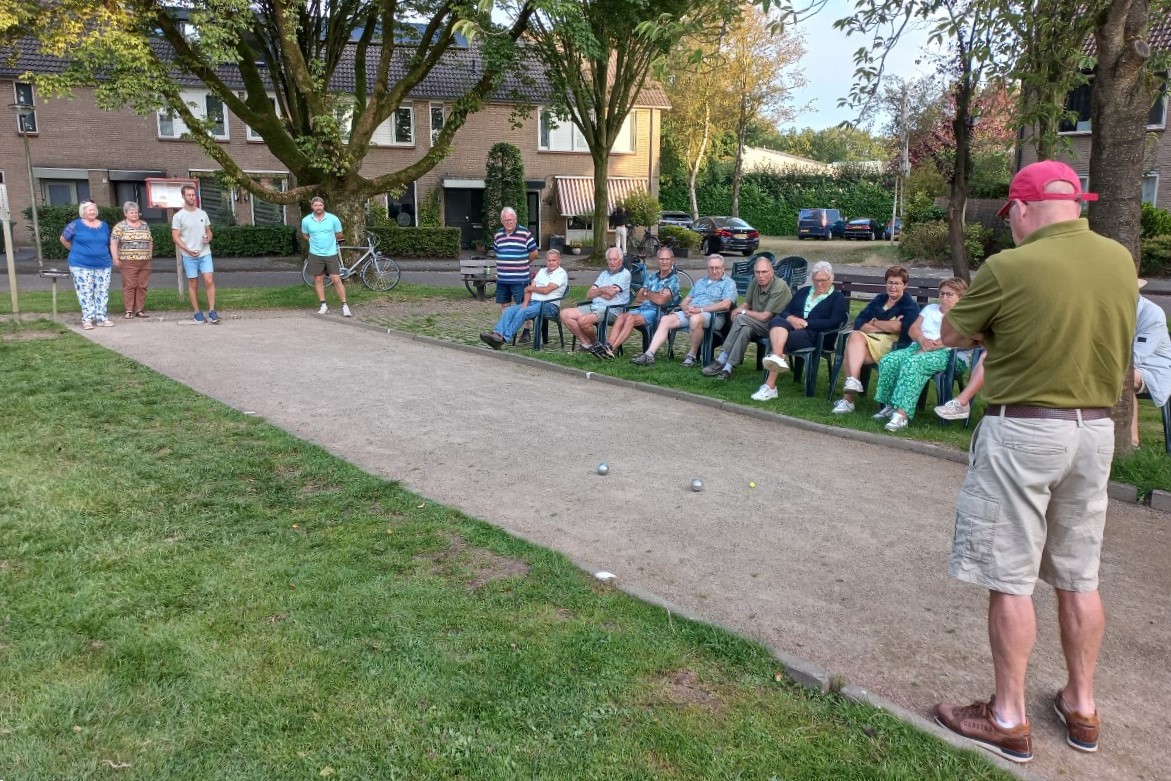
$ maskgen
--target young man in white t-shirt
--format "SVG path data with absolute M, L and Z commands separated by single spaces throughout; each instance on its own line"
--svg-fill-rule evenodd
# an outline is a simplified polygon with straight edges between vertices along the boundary
M 216 292 L 213 274 L 214 270 L 209 246 L 212 239 L 212 231 L 207 213 L 196 205 L 197 199 L 196 188 L 189 184 L 182 187 L 184 207 L 175 214 L 172 220 L 172 239 L 180 252 L 188 287 L 189 299 L 194 311 L 194 321 L 200 324 L 207 322 L 219 324 L 220 318 L 216 310 L 215 298 Z M 203 278 L 208 300 L 208 312 L 206 320 L 200 307 L 198 295 L 198 279 L 201 275 Z

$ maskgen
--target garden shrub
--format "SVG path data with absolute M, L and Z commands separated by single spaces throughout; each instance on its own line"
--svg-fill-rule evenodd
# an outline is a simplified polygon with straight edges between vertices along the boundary
M 453 227 L 433 228 L 384 228 L 372 227 L 368 229 L 378 237 L 378 251 L 395 258 L 460 258 L 460 228 Z
M 1163 275 L 1171 271 L 1171 234 L 1164 234 L 1142 241 L 1141 247 L 1140 273 L 1144 276 L 1156 276 Z
M 516 209 L 518 226 L 528 225 L 527 200 L 523 162 L 519 148 L 510 143 L 498 142 L 492 146 L 487 156 L 483 200 L 484 241 L 490 245 L 500 227 L 500 212 L 506 205 Z
M 952 260 L 949 239 L 947 221 L 937 221 L 923 222 L 904 227 L 899 247 L 900 256 L 907 260 L 917 260 L 950 264 Z M 992 239 L 993 232 L 976 223 L 969 223 L 965 225 L 965 243 L 971 264 L 975 267 L 985 256 L 985 242 Z
M 643 191 L 636 191 L 627 196 L 623 204 L 629 213 L 629 220 L 632 225 L 645 227 L 657 225 L 662 213 L 662 207 L 659 199 Z
M 1171 234 L 1171 213 L 1147 203 L 1143 203 L 1141 219 L 1141 239 L 1148 239 Z
M 442 227 L 440 205 L 441 190 L 437 187 L 431 189 L 420 201 L 418 205 L 418 226 L 422 228 L 437 228 Z M 527 197 L 526 199 L 526 210 L 527 208 Z
M 675 246 L 679 248 L 694 249 L 700 246 L 702 239 L 700 234 L 689 229 L 673 225 L 661 225 L 658 230 L 658 234 L 661 240 L 670 237 L 674 238 Z

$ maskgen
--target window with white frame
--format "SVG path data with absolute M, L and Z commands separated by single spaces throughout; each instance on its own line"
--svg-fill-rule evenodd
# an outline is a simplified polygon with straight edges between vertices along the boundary
M 571 152 L 589 153 L 589 149 L 583 134 L 569 119 L 559 120 L 549 108 L 542 108 L 539 113 L 538 134 L 538 148 L 542 151 Z M 636 123 L 634 117 L 636 113 L 632 111 L 626 117 L 610 152 L 627 154 L 635 152 L 636 137 L 635 133 Z
M 430 103 L 429 109 L 430 113 L 431 144 L 435 145 L 438 141 L 439 136 L 445 124 L 445 112 L 443 103 Z
M 196 118 L 211 121 L 211 135 L 218 140 L 228 140 L 227 113 L 221 100 L 209 92 L 186 90 L 180 93 L 180 98 L 189 108 Z M 158 136 L 163 139 L 178 139 L 188 132 L 188 128 L 178 113 L 168 108 L 159 109 L 157 116 Z
M 1155 172 L 1144 175 L 1142 182 L 1142 202 L 1147 203 L 1153 206 L 1157 206 L 1157 197 L 1159 181 L 1159 175 Z
M 264 140 L 260 134 L 251 127 L 246 125 L 245 128 L 246 140 L 251 141 L 262 141 Z M 268 97 L 275 113 L 280 114 L 275 95 L 269 93 Z M 243 98 L 246 96 L 242 95 L 239 97 Z
M 38 134 L 37 118 L 35 110 L 29 110 L 35 108 L 35 98 L 33 85 L 27 83 L 15 82 L 14 89 L 15 103 L 23 108 L 17 112 L 18 133 Z
M 1062 119 L 1059 125 L 1059 133 L 1092 133 L 1091 111 L 1093 82 L 1091 75 L 1091 80 L 1073 89 L 1067 94 L 1065 108 L 1075 117 Z M 1167 100 L 1167 85 L 1168 75 L 1165 71 L 1161 76 L 1156 98 L 1149 112 L 1147 125 L 1148 129 L 1162 129 L 1166 127 Z
M 405 104 L 394 111 L 391 116 L 376 128 L 371 138 L 371 144 L 381 146 L 412 146 L 414 142 L 413 104 Z

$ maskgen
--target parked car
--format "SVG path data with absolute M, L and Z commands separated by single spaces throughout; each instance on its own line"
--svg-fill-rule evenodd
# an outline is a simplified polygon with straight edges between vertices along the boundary
M 690 213 L 683 211 L 662 211 L 659 222 L 660 226 L 668 225 L 689 228 L 692 226 L 692 219 Z
M 885 228 L 878 220 L 867 217 L 853 219 L 846 223 L 844 230 L 844 237 L 847 239 L 854 239 L 874 241 L 884 234 Z
M 892 220 L 888 221 L 884 231 L 884 240 L 899 240 L 901 237 L 901 217 L 896 217 Z
M 700 217 L 691 225 L 691 229 L 702 235 L 701 252 L 705 255 L 730 251 L 739 251 L 745 256 L 751 256 L 757 251 L 760 241 L 760 233 L 742 219 L 726 216 Z
M 808 208 L 799 210 L 798 221 L 798 239 L 813 238 L 831 239 L 835 236 L 844 237 L 845 223 L 839 209 L 817 208 Z

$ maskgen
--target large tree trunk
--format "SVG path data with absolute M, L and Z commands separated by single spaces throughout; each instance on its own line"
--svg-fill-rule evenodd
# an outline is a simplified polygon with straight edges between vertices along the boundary
M 366 219 L 366 200 L 364 196 L 345 193 L 336 193 L 332 198 L 328 195 L 324 196 L 327 210 L 335 214 L 341 222 L 345 233 L 345 244 L 352 246 L 361 246 L 365 245 Z
M 966 281 L 970 281 L 970 267 L 965 240 L 966 205 L 971 161 L 972 120 L 970 110 L 970 103 L 973 91 L 970 77 L 965 72 L 954 86 L 955 104 L 955 115 L 952 122 L 955 141 L 955 157 L 948 208 L 949 240 L 954 275 Z
M 591 152 L 594 168 L 594 199 L 595 203 L 593 215 L 593 256 L 598 257 L 604 257 L 607 248 L 608 224 L 608 194 L 607 190 L 608 172 L 608 159 L 609 153 L 608 149 L 596 149 Z
M 740 110 L 737 123 L 737 141 L 734 170 L 732 179 L 731 212 L 731 217 L 739 217 L 739 203 L 740 191 L 743 169 L 743 152 L 746 141 L 746 135 L 748 120 L 747 96 L 741 98 Z
M 1094 230 L 1121 243 L 1132 253 L 1137 267 L 1140 255 L 1141 195 L 1147 118 L 1155 95 L 1146 66 L 1150 52 L 1148 44 L 1148 6 L 1146 0 L 1114 0 L 1097 18 L 1095 33 L 1098 63 L 1092 90 L 1091 116 L 1092 128 L 1091 153 L 1089 172 L 1091 189 L 1099 194 L 1100 200 L 1090 205 L 1089 217 Z M 1133 371 L 1127 371 L 1122 396 L 1112 413 L 1115 424 L 1115 453 L 1131 451 L 1129 428 L 1133 401 Z

